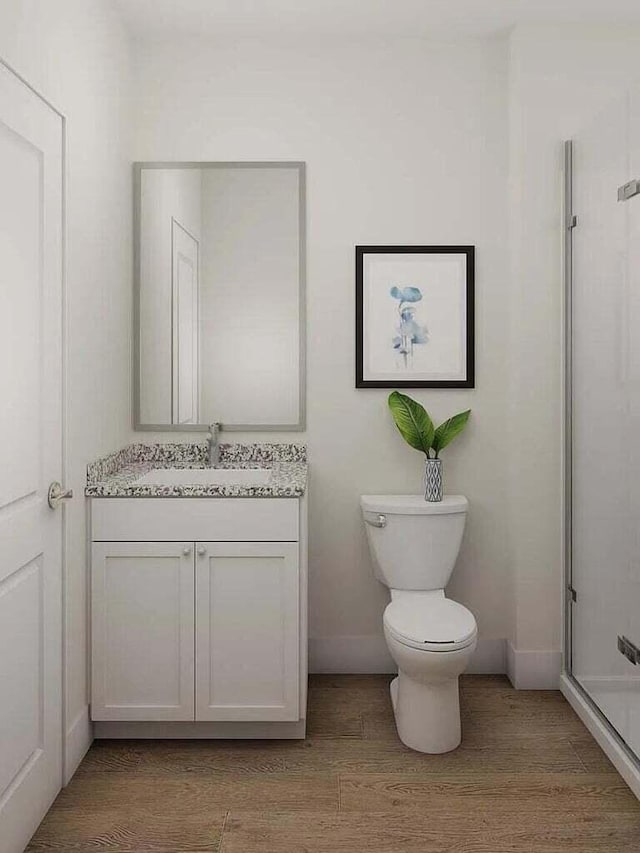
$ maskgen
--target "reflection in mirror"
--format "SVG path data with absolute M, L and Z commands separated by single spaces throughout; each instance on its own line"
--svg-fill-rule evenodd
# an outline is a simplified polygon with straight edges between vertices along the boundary
M 301 429 L 304 425 L 304 367 L 302 330 L 304 321 L 304 163 L 142 163 L 135 166 L 137 286 L 136 291 L 136 429 L 196 429 L 218 420 L 227 429 Z

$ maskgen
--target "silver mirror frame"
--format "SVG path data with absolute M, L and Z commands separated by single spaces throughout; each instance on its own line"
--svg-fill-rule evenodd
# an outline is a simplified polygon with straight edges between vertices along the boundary
M 205 432 L 209 430 L 209 424 L 176 425 L 172 424 L 143 424 L 140 420 L 141 387 L 140 364 L 140 310 L 141 294 L 140 255 L 141 186 L 142 171 L 146 169 L 200 169 L 205 168 L 296 169 L 298 173 L 299 191 L 299 418 L 296 424 L 221 424 L 224 432 L 298 432 L 306 430 L 306 163 L 301 161 L 211 161 L 173 162 L 156 161 L 150 162 L 133 162 L 133 227 L 134 231 L 133 252 L 134 278 L 133 296 L 133 427 L 135 431 L 174 432 Z

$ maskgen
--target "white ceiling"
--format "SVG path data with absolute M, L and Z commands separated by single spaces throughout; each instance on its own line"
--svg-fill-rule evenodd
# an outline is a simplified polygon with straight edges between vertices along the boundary
M 627 25 L 640 23 L 640 0 L 115 0 L 131 32 L 140 38 L 155 37 L 196 36 L 224 38 L 259 38 L 263 37 L 300 38 L 374 38 L 397 37 L 453 38 L 486 36 L 506 30 L 519 23 L 566 23 Z

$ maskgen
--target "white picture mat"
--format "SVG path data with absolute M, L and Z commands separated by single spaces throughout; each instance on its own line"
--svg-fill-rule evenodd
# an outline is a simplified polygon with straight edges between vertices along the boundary
M 467 260 L 465 254 L 381 253 L 368 253 L 363 257 L 363 368 L 365 381 L 407 380 L 416 381 L 464 381 L 466 377 L 466 329 L 467 319 L 466 292 Z M 415 321 L 428 328 L 428 343 L 415 345 L 411 366 L 406 368 L 391 344 L 398 325 L 398 301 L 389 294 L 394 285 L 401 289 L 408 286 L 420 288 L 423 299 L 415 304 Z

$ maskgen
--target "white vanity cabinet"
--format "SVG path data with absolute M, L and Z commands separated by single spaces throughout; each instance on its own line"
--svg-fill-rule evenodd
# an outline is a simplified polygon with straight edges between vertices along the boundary
M 194 720 L 194 551 L 192 542 L 116 542 L 93 542 L 92 552 L 92 717 L 96 720 Z
M 196 720 L 299 720 L 299 586 L 298 543 L 269 542 L 229 543 L 198 543 L 196 551 L 196 690 Z
M 92 556 L 91 586 L 92 626 L 91 715 L 101 737 L 303 737 L 306 700 L 306 505 L 304 499 L 202 498 L 94 498 L 91 502 Z

